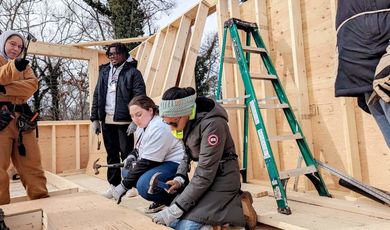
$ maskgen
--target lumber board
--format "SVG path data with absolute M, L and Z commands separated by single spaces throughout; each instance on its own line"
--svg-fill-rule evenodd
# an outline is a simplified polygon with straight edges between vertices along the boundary
M 179 87 L 195 86 L 195 79 L 193 78 L 193 74 L 198 54 L 202 36 L 207 16 L 209 9 L 205 3 L 200 2 L 198 8 L 196 19 L 193 27 L 193 31 L 191 35 L 190 42 L 186 53 L 185 60 L 183 67 L 183 70 L 181 74 L 180 80 Z
M 135 211 L 130 210 L 123 207 L 119 206 L 114 202 L 91 192 L 82 192 L 72 194 L 57 196 L 44 199 L 23 202 L 19 203 L 4 205 L 2 208 L 6 216 L 25 212 L 31 210 L 41 209 L 43 213 L 43 220 L 44 228 L 51 229 L 137 229 L 143 229 L 147 226 L 148 229 L 168 229 L 167 227 L 160 225 L 153 224 L 150 219 Z
M 35 42 L 30 43 L 28 51 L 29 54 L 42 55 L 52 57 L 60 57 L 76 59 L 87 60 L 97 56 L 99 51 L 92 49 L 81 47 L 68 46 L 64 45 L 48 43 L 39 41 Z
M 154 97 L 162 95 L 164 84 L 169 63 L 172 57 L 172 54 L 175 42 L 177 32 L 177 28 L 173 26 L 170 26 L 165 37 L 163 46 L 162 51 L 160 55 L 159 62 L 157 66 L 157 70 L 154 79 L 153 83 L 150 89 L 150 97 Z
M 171 58 L 170 57 L 168 68 L 166 73 L 165 80 L 163 86 L 163 91 L 159 93 L 162 95 L 166 90 L 174 86 L 176 86 L 176 83 L 184 52 L 187 39 L 182 39 L 187 37 L 189 33 L 191 20 L 185 15 L 183 15 L 180 22 L 180 25 L 177 31 Z M 158 91 L 155 92 L 158 93 Z
M 159 31 L 156 36 L 155 43 L 154 41 L 153 45 L 149 59 L 147 64 L 146 67 L 144 75 L 145 83 L 146 85 L 147 95 L 150 95 L 150 90 L 156 76 L 157 66 L 159 62 L 161 55 L 162 49 L 166 34 L 167 33 L 163 31 Z
M 43 221 L 43 214 L 41 209 L 36 209 L 38 210 L 31 210 L 11 215 L 6 215 L 4 219 L 5 223 L 9 229 L 16 230 L 40 230 L 42 229 Z
M 143 53 L 146 43 L 141 43 L 138 47 L 137 45 L 137 50 L 135 58 L 137 60 L 141 60 L 141 58 L 143 54 Z
M 222 85 L 221 86 L 223 98 L 236 98 L 237 96 L 235 88 L 236 82 L 234 75 L 234 71 L 233 64 L 229 63 L 223 63 Z M 230 18 L 228 1 L 218 0 L 217 3 L 217 11 L 218 31 L 219 41 L 223 41 L 224 22 Z M 228 112 L 229 120 L 228 124 L 232 135 L 233 140 L 235 140 L 235 143 L 240 143 L 239 140 L 240 135 L 239 135 L 237 111 L 233 111 L 229 110 Z M 232 41 L 229 34 L 227 35 L 226 40 L 225 52 L 225 56 L 231 57 L 233 56 L 232 45 Z M 237 153 L 241 153 L 240 146 L 236 144 L 235 147 Z M 236 104 L 236 101 L 232 101 L 225 104 Z M 220 49 L 222 48 L 222 42 L 219 43 Z
M 144 46 L 141 57 L 138 59 L 136 60 L 139 60 L 139 65 L 137 67 L 140 72 L 144 75 L 146 66 L 150 56 L 153 44 L 149 41 L 148 41 L 144 43 Z
M 85 46 L 102 46 L 109 45 L 115 43 L 124 43 L 124 44 L 141 42 L 146 40 L 150 37 L 149 36 L 145 36 L 143 37 L 127 38 L 111 40 L 99 41 L 83 42 L 71 44 L 68 45 L 73 46 L 80 47 Z

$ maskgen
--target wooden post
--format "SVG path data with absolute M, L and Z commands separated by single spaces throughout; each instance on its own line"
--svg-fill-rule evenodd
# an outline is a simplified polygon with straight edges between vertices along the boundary
M 52 165 L 51 163 L 52 168 L 51 172 L 53 173 L 57 173 L 56 160 L 57 155 L 56 146 L 56 127 L 53 123 L 51 130 L 52 130 L 51 137 L 51 145 Z
M 76 124 L 75 129 L 75 141 L 76 147 L 75 145 L 76 150 L 75 148 L 76 158 L 76 169 L 80 169 L 81 168 L 80 165 L 80 153 L 81 155 L 80 150 L 80 125 L 78 124 Z
M 165 79 L 170 59 L 171 59 L 172 53 L 173 48 L 177 32 L 177 28 L 172 25 L 170 25 L 167 30 L 162 49 L 157 67 L 157 70 L 153 80 L 154 80 L 152 85 L 148 91 L 149 91 L 149 95 L 153 98 L 154 97 L 161 96 L 165 81 Z
M 163 44 L 165 39 L 166 33 L 165 31 L 158 31 L 151 52 L 148 63 L 147 63 L 144 75 L 145 82 L 147 90 L 147 95 L 151 94 L 150 93 L 150 90 L 152 86 L 155 76 L 157 69 L 157 67 L 162 50 Z
M 193 32 L 191 36 L 189 45 L 187 50 L 182 72 L 179 85 L 181 87 L 195 86 L 195 79 L 193 75 L 198 54 L 202 36 L 209 8 L 202 2 L 200 2 L 199 5 L 196 18 L 195 23 L 193 27 Z
M 172 56 L 169 63 L 168 69 L 165 76 L 165 80 L 163 90 L 161 94 L 166 90 L 171 87 L 175 86 L 179 71 L 184 51 L 187 38 L 190 28 L 191 20 L 185 15 L 183 15 L 180 22 L 180 25 L 177 32 L 175 42 L 173 47 Z
M 346 97 L 342 97 L 341 100 L 342 117 L 342 121 L 344 128 L 344 139 L 346 147 L 346 151 L 345 153 L 347 157 L 347 173 L 351 176 L 358 180 L 362 181 L 362 174 L 360 160 L 360 154 L 358 140 L 357 127 L 355 113 L 355 102 L 353 98 Z M 331 14 L 333 21 L 333 25 L 336 19 L 337 5 L 337 0 L 330 0 L 330 4 Z M 335 34 L 334 36 L 335 40 L 337 35 L 337 34 Z M 336 44 L 336 40 L 335 41 L 334 44 Z M 339 60 L 335 60 L 336 62 Z

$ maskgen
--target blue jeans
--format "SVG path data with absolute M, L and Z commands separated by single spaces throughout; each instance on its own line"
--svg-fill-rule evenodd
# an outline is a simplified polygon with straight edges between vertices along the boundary
M 385 103 L 381 98 L 380 100 L 371 105 L 368 105 L 369 109 L 371 113 L 375 119 L 383 135 L 388 147 L 390 148 L 390 105 L 389 103 Z M 371 94 L 365 94 L 366 98 L 366 102 Z
M 148 192 L 150 179 L 155 173 L 159 172 L 162 174 L 158 178 L 160 181 L 165 182 L 169 180 L 173 179 L 176 174 L 177 169 L 179 165 L 178 163 L 167 161 L 156 167 L 145 172 L 138 180 L 136 187 L 139 194 L 141 196 L 145 199 L 159 204 L 170 205 L 174 198 L 175 198 L 176 194 L 168 194 L 164 189 L 156 188 L 154 194 L 149 194 Z
M 198 230 L 202 228 L 202 227 L 206 227 L 204 224 L 190 220 L 183 219 L 179 219 L 171 223 L 170 227 L 176 230 Z M 212 227 L 210 226 L 206 226 L 210 228 L 204 228 L 207 229 L 212 229 Z

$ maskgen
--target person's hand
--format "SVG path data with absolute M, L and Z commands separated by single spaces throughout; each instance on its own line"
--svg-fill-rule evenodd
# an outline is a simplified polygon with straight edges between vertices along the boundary
M 165 183 L 171 186 L 170 187 L 166 192 L 170 194 L 174 194 L 178 192 L 176 191 L 182 187 L 182 183 L 179 181 L 175 179 L 171 180 L 170 180 Z
M 98 120 L 94 120 L 92 123 L 92 128 L 95 133 L 96 135 L 97 133 L 97 135 L 101 133 L 101 126 L 99 121 Z
M 133 168 L 132 167 L 133 162 L 137 160 L 137 157 L 130 153 L 127 157 L 123 162 L 124 166 L 124 168 L 129 169 Z
M 169 207 L 159 212 L 152 217 L 152 221 L 157 224 L 165 225 L 166 226 L 170 226 L 171 223 L 182 216 L 184 212 L 175 204 L 174 204 Z
M 14 62 L 15 64 L 16 69 L 21 72 L 25 70 L 26 69 L 28 64 L 29 64 L 29 61 L 23 58 L 16 58 Z
M 129 136 L 136 131 L 137 127 L 137 125 L 133 122 L 131 122 L 128 127 L 126 132 L 127 136 Z

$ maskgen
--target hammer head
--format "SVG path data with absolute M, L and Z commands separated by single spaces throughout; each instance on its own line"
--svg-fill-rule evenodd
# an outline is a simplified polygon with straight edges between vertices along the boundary
M 161 174 L 161 172 L 156 172 L 151 178 L 149 183 L 149 187 L 148 192 L 150 194 L 154 194 L 155 189 L 158 185 L 158 178 Z
M 95 175 L 98 175 L 99 173 L 98 169 L 102 166 L 96 162 L 98 162 L 100 158 L 98 158 L 98 159 L 94 161 L 93 166 L 94 171 Z

